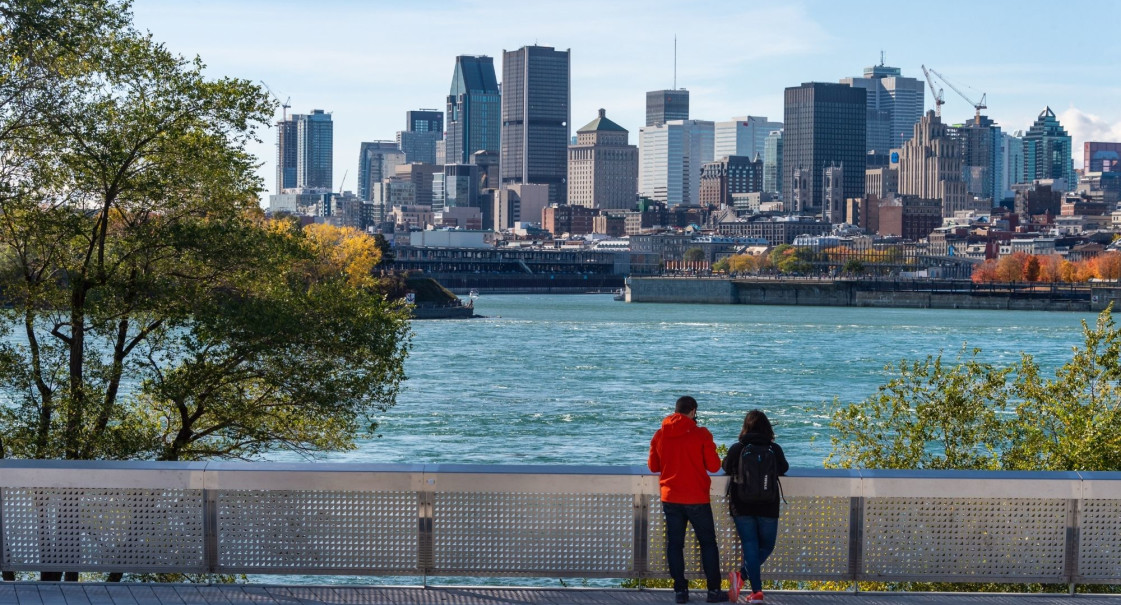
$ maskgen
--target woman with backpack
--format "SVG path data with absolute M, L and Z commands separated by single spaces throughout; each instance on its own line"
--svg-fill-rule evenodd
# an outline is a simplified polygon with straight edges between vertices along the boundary
M 772 552 L 776 544 L 781 493 L 778 477 L 786 473 L 789 466 L 782 449 L 775 441 L 774 431 L 767 416 L 761 410 L 752 410 L 746 414 L 738 442 L 730 446 L 721 466 L 730 479 L 727 492 L 730 510 L 742 545 L 743 563 L 741 570 L 730 574 L 730 600 L 736 602 L 746 574 L 752 591 L 747 599 L 748 603 L 762 603 L 764 598 L 761 588 L 761 566 Z

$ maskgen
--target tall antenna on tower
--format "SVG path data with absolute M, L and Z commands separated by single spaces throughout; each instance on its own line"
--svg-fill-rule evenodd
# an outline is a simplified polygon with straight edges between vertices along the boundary
M 676 84 L 677 64 L 677 44 L 676 33 L 674 39 L 674 72 L 673 89 L 676 90 L 677 88 Z

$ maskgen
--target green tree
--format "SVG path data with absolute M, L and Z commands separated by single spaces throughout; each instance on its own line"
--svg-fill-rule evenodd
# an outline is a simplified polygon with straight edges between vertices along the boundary
M 261 184 L 254 174 L 257 160 L 243 150 L 274 110 L 263 91 L 245 80 L 205 78 L 200 60 L 186 61 L 131 28 L 126 4 L 24 1 L 0 3 L 0 40 L 10 59 L 0 66 L 0 86 L 8 95 L 0 120 L 0 287 L 6 303 L 0 311 L 0 326 L 9 334 L 0 348 L 0 378 L 6 386 L 9 404 L 0 409 L 0 456 L 35 458 L 164 459 L 247 458 L 275 448 L 304 452 L 352 447 L 356 434 L 373 426 L 372 417 L 395 402 L 408 342 L 407 315 L 384 297 L 376 281 L 356 277 L 356 266 L 369 270 L 381 257 L 372 239 L 332 247 L 290 222 L 264 221 L 257 204 Z M 23 30 L 35 34 L 16 42 L 11 36 Z
M 692 262 L 696 262 L 703 261 L 705 258 L 704 250 L 698 247 L 693 247 L 685 250 L 683 257 L 685 261 Z

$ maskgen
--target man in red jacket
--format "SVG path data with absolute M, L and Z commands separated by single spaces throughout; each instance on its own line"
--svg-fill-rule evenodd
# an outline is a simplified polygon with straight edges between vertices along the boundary
M 670 573 L 673 578 L 676 604 L 689 602 L 688 583 L 685 577 L 684 552 L 686 522 L 692 525 L 695 536 L 700 546 L 702 563 L 707 583 L 707 603 L 727 601 L 728 597 L 720 588 L 721 575 L 715 528 L 709 495 L 711 482 L 708 473 L 719 471 L 721 462 L 711 433 L 706 429 L 697 425 L 695 419 L 698 405 L 694 397 L 684 396 L 677 400 L 674 414 L 667 416 L 651 441 L 648 463 L 650 471 L 660 473 L 660 491 L 666 526 L 666 557 Z

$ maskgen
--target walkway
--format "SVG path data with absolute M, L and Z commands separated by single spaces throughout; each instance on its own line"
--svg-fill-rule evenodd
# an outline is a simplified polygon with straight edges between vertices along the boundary
M 672 593 L 664 590 L 600 589 L 556 589 L 453 587 L 369 587 L 325 586 L 96 584 L 28 583 L 0 583 L 0 603 L 7 605 L 312 605 L 359 604 L 394 605 L 669 605 L 673 603 Z M 766 603 L 776 605 L 1022 605 L 1121 604 L 1121 596 L 1093 596 L 945 593 L 919 593 L 915 594 L 775 592 L 768 594 Z M 703 593 L 693 595 L 693 603 L 704 603 Z

